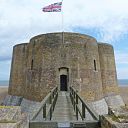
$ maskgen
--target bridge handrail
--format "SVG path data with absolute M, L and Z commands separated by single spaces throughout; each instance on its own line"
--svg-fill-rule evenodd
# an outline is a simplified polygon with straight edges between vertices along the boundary
M 50 114 L 50 119 L 51 121 L 53 111 L 54 111 L 55 106 L 58 96 L 58 87 L 54 87 L 43 100 L 42 99 L 41 105 L 37 112 L 35 113 L 31 119 L 31 120 L 35 120 L 39 113 L 43 110 L 43 117 L 46 121 L 48 115 L 47 114 L 47 113 Z M 48 113 L 46 109 L 47 109 L 46 104 L 49 103 L 50 105 L 49 104 L 50 108 L 48 109 Z
M 77 90 L 76 90 L 72 87 L 70 87 L 70 95 L 73 106 L 76 113 L 77 118 L 78 120 L 78 113 L 79 113 L 83 121 L 85 118 L 85 109 L 87 109 L 90 114 L 93 118 L 95 120 L 99 120 L 99 116 L 87 102 L 82 98 L 81 98 L 77 92 Z M 78 105 L 78 99 L 82 104 L 82 113 Z

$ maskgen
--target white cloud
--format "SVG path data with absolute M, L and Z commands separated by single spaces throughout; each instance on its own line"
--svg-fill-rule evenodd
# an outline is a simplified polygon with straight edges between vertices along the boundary
M 126 0 L 97 0 L 93 1 L 83 0 L 76 1 L 72 0 L 68 1 L 69 0 L 64 0 L 63 3 L 64 25 L 65 30 L 69 30 L 72 31 L 72 27 L 76 27 L 77 26 L 85 28 L 98 28 L 101 34 L 102 39 L 100 40 L 104 41 L 108 41 L 117 39 L 121 36 L 128 31 L 128 27 L 127 23 L 128 19 L 128 8 L 127 10 L 128 1 Z M 0 28 L 2 27 L 3 34 L 7 34 L 5 33 L 10 32 L 13 30 L 14 33 L 18 31 L 20 33 L 24 34 L 28 33 L 30 37 L 32 35 L 46 32 L 61 31 L 61 13 L 43 13 L 41 10 L 42 7 L 50 4 L 56 2 L 53 0 L 44 1 L 38 0 L 26 0 L 28 1 L 23 0 L 21 1 L 13 0 L 7 1 L 9 0 L 0 0 L 1 4 L 0 5 L 0 18 L 1 16 L 0 24 Z
M 72 2 L 74 1 L 68 2 L 70 1 L 65 1 L 64 12 L 66 18 L 65 19 L 66 24 L 68 24 L 74 26 L 80 26 L 86 28 L 98 28 L 100 32 L 102 37 L 102 41 L 112 41 L 120 38 L 120 36 L 121 36 L 128 31 L 128 27 L 127 23 L 128 19 L 128 11 L 127 9 L 128 1 L 124 0 L 125 1 L 119 0 L 99 0 L 91 1 L 83 0 L 79 0 L 79 1 Z M 69 6 L 66 6 L 67 5 Z

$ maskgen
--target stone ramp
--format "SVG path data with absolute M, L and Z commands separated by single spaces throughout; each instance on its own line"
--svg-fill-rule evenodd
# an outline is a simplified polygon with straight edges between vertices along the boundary
M 54 113 L 53 111 L 52 121 L 61 121 L 59 122 L 63 121 L 61 122 L 68 121 L 73 121 L 71 120 L 75 121 L 76 119 L 76 115 L 75 115 L 73 107 L 71 101 L 69 94 L 69 92 L 64 91 L 60 91 L 62 92 L 59 92 L 58 97 L 55 108 Z

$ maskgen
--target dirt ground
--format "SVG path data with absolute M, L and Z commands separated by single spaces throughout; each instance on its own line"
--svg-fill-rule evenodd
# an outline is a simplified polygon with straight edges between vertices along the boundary
M 8 91 L 8 87 L 2 87 L 4 86 L 0 87 L 0 105 L 1 103 L 6 96 Z
M 123 86 L 119 87 L 120 89 L 120 94 L 123 99 L 126 105 L 127 104 L 128 106 L 128 86 Z

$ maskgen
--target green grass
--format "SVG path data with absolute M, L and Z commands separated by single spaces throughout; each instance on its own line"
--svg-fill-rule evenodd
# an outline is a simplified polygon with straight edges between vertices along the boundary
M 13 120 L 9 120 L 3 119 L 5 120 L 0 120 L 0 123 L 15 123 L 17 122 Z

